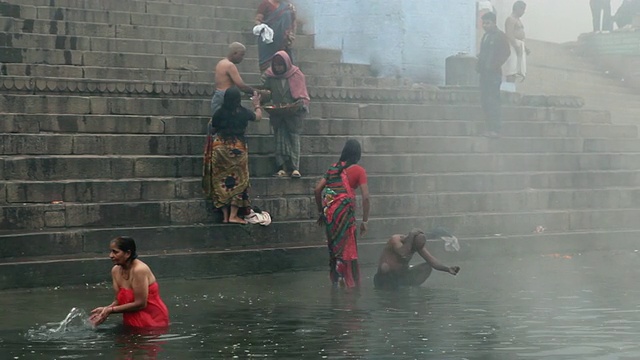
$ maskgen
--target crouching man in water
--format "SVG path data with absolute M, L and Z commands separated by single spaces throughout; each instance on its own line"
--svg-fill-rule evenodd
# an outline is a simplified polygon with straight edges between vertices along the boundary
M 432 255 L 426 249 L 426 240 L 429 239 L 452 237 L 453 235 L 442 229 L 437 229 L 426 234 L 421 229 L 413 229 L 408 235 L 393 235 L 385 246 L 379 261 L 378 270 L 374 277 L 374 282 L 375 288 L 380 289 L 392 290 L 402 286 L 418 286 L 425 282 L 430 275 L 433 269 L 456 275 L 460 269 L 458 266 L 448 267 L 442 264 Z M 422 264 L 414 266 L 409 266 L 409 262 L 416 251 L 426 262 Z

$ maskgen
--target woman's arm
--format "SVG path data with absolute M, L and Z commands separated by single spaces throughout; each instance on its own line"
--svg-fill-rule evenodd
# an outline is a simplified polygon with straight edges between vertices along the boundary
M 262 109 L 260 106 L 260 102 L 261 96 L 259 92 L 255 91 L 254 92 L 252 99 L 252 103 L 254 108 L 255 116 L 255 121 L 258 121 L 262 119 Z
M 111 271 L 112 279 L 112 287 L 114 291 L 114 300 L 108 305 L 103 307 L 99 307 L 92 310 L 89 320 L 96 326 L 100 324 L 105 321 L 111 312 L 110 310 L 114 307 L 118 305 L 117 299 L 117 295 L 119 291 L 119 286 L 116 278 L 118 274 L 117 273 L 121 267 L 118 266 L 114 266 Z
M 365 236 L 368 230 L 368 223 L 370 208 L 370 199 L 369 194 L 368 185 L 369 184 L 365 183 L 360 185 L 361 192 L 362 198 L 363 214 L 363 218 L 360 227 L 360 235 L 361 237 Z
M 324 188 L 326 184 L 326 180 L 327 179 L 323 178 L 318 181 L 318 182 L 315 188 L 314 192 L 318 213 L 321 214 L 323 213 L 322 196 L 322 191 Z

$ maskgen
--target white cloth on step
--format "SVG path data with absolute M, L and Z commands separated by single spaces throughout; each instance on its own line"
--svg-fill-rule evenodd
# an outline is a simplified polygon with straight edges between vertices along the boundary
M 248 215 L 244 216 L 244 218 L 248 223 L 253 224 L 257 224 L 261 225 L 266 226 L 270 225 L 271 221 L 271 217 L 269 213 L 265 211 L 263 211 L 259 213 L 257 213 L 252 210 L 251 211 Z
M 262 24 L 254 26 L 253 31 L 254 35 L 259 36 L 261 36 L 262 41 L 266 43 L 267 44 L 269 44 L 273 42 L 274 32 L 268 25 L 264 24 Z
M 444 240 L 445 244 L 445 251 L 451 252 L 460 250 L 460 246 L 457 237 L 453 236 L 449 237 L 443 237 L 440 239 Z
M 524 41 L 515 39 L 517 45 L 521 51 L 521 56 L 517 55 L 516 48 L 513 46 L 510 47 L 511 53 L 509 57 L 502 67 L 502 72 L 504 76 L 510 76 L 515 75 L 520 76 L 525 79 L 526 75 L 526 50 Z

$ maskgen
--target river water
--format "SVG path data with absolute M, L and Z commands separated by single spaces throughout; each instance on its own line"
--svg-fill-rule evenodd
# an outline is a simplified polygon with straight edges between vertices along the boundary
M 0 292 L 0 359 L 240 359 L 257 358 L 280 359 L 535 359 L 640 359 L 640 287 L 636 284 L 640 274 L 640 253 L 632 251 L 617 251 L 580 254 L 538 254 L 523 258 L 486 258 L 458 263 L 463 268 L 457 277 L 435 271 L 423 287 L 388 292 L 373 290 L 371 279 L 375 268 L 362 269 L 364 279 L 360 291 L 343 291 L 331 289 L 326 271 L 291 272 L 282 274 L 196 280 L 165 280 L 160 282 L 162 296 L 169 307 L 172 324 L 167 331 L 160 333 L 135 333 L 121 327 L 119 316 L 113 316 L 96 330 L 85 324 L 86 314 L 81 313 L 110 302 L 113 295 L 108 284 L 71 288 Z M 76 318 L 63 322 L 67 315 Z M 105 274 L 110 270 L 106 261 Z

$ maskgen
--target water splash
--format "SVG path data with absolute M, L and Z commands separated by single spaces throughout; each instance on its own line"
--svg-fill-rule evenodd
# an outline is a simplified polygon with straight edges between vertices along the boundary
M 93 330 L 93 326 L 89 319 L 89 317 L 83 309 L 73 307 L 61 323 L 50 323 L 43 325 L 36 329 L 29 329 L 26 334 L 26 339 L 33 341 L 42 341 L 59 340 L 69 338 L 73 338 L 77 339 L 81 338 L 85 338 L 89 336 L 94 336 L 94 332 L 89 330 Z

